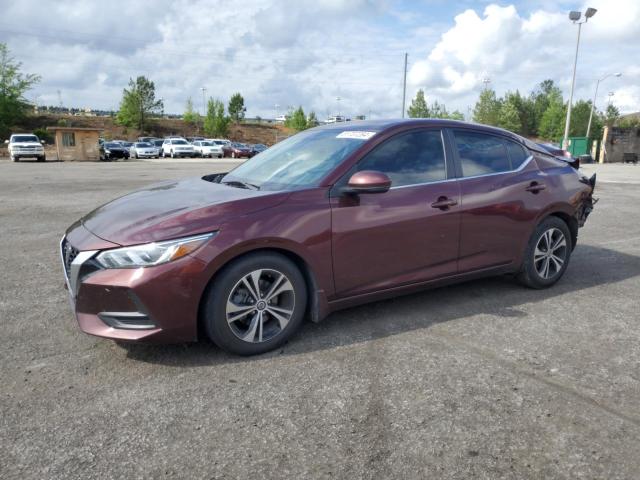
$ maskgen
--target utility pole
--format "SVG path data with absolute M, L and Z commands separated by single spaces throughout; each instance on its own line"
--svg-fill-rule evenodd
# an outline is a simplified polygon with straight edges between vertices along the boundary
M 593 114 L 595 109 L 595 106 L 597 99 L 599 83 L 608 78 L 612 76 L 619 77 L 623 74 L 619 73 L 612 73 L 604 76 L 598 79 L 597 82 L 593 100 L 591 107 L 589 119 L 587 128 L 586 137 L 590 137 L 590 132 L 592 121 Z
M 204 135 L 204 121 L 206 114 L 206 102 L 205 97 L 206 87 L 203 86 L 202 88 L 201 86 L 203 104 L 203 108 L 202 121 L 203 121 L 202 128 L 202 132 Z
M 484 89 L 485 91 L 488 90 L 489 86 L 490 82 L 491 84 L 491 79 L 488 77 L 484 77 L 482 81 L 482 82 L 484 85 Z
M 206 87 L 201 87 L 203 104 L 203 117 L 206 116 L 206 104 L 205 97 Z
M 402 113 L 401 118 L 405 118 L 406 93 L 406 85 L 407 71 L 408 57 L 408 53 L 405 53 L 404 60 L 404 66 L 403 87 L 402 109 Z
M 588 8 L 585 13 L 585 17 L 583 21 L 580 21 L 583 12 L 577 11 L 571 11 L 569 14 L 569 18 L 573 23 L 578 25 L 578 29 L 576 46 L 574 60 L 572 80 L 569 101 L 567 107 L 567 112 L 564 135 L 563 137 L 562 148 L 567 150 L 569 146 L 569 135 L 571 115 L 573 94 L 574 94 L 577 64 L 582 24 L 586 23 L 597 11 L 595 8 Z

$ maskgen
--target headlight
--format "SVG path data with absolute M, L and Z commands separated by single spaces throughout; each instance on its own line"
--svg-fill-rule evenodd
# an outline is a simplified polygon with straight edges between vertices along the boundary
M 105 149 L 105 153 L 111 153 L 111 150 L 107 149 Z
M 185 256 L 195 251 L 207 241 L 215 236 L 218 232 L 213 232 L 206 234 L 200 235 L 162 242 L 155 242 L 147 244 L 102 251 L 95 259 L 105 268 L 131 268 L 153 266 L 176 260 Z

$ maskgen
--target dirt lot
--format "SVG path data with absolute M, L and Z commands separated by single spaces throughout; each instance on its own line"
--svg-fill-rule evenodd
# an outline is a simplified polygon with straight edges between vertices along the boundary
M 496 478 L 637 479 L 640 469 L 640 167 L 618 165 L 598 167 L 600 202 L 581 236 L 564 279 L 549 291 L 523 289 L 505 277 L 478 281 L 351 309 L 333 315 L 319 325 L 308 324 L 288 345 L 276 352 L 248 359 L 228 356 L 207 343 L 171 346 L 123 347 L 79 333 L 70 311 L 57 254 L 58 241 L 68 225 L 95 206 L 141 185 L 158 180 L 208 173 L 228 168 L 215 162 L 19 163 L 0 162 L 0 315 L 0 478 L 242 478 Z

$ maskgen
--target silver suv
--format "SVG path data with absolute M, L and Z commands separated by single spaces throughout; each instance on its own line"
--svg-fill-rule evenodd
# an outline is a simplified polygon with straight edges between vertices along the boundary
M 42 162 L 46 160 L 46 156 L 44 150 L 43 143 L 35 134 L 12 134 L 9 140 L 5 140 L 5 142 L 8 146 L 8 152 L 10 157 L 13 162 L 17 162 L 22 158 L 34 158 Z

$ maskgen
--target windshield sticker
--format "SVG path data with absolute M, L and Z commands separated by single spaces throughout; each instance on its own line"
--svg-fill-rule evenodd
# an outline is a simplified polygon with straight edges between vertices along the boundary
M 376 134 L 376 132 L 370 131 L 343 131 L 335 137 L 338 138 L 343 138 L 354 139 L 367 140 Z

